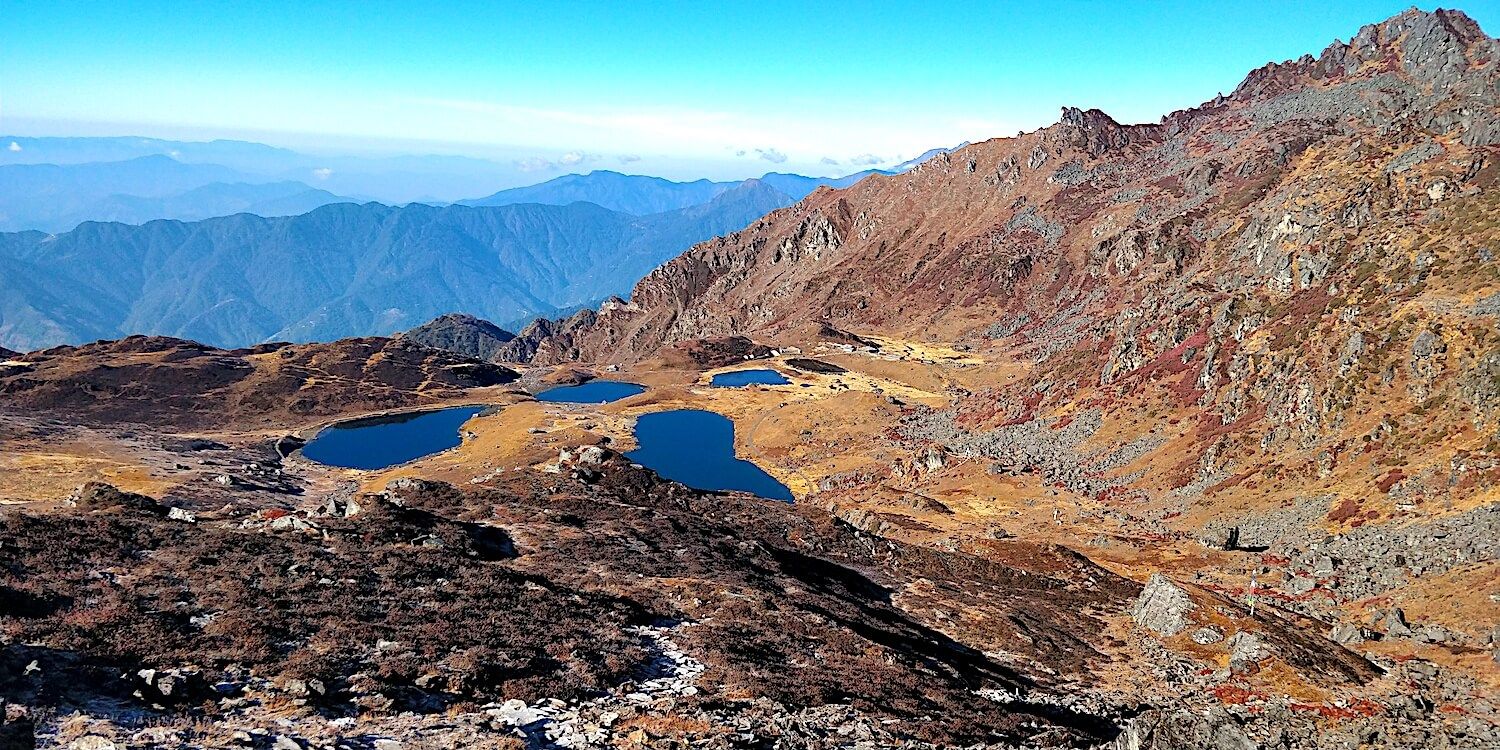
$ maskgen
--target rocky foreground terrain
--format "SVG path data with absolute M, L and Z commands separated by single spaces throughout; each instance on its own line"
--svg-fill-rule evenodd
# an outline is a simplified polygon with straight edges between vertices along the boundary
M 906 173 L 819 192 L 736 233 L 698 246 L 645 278 L 627 301 L 508 335 L 472 318 L 446 318 L 403 337 L 227 351 L 151 337 L 0 356 L 0 747 L 513 748 L 531 747 L 882 748 L 1490 748 L 1500 746 L 1500 451 L 1495 434 L 1500 395 L 1500 204 L 1496 204 L 1500 46 L 1461 13 L 1408 11 L 1311 57 L 1255 70 L 1233 94 L 1141 127 L 1077 109 L 1041 131 L 963 147 Z M 737 451 L 793 489 L 794 504 L 686 489 L 624 459 L 638 415 L 673 408 L 707 408 L 735 419 Z M 460 447 L 383 471 L 337 470 L 305 460 L 296 448 L 330 420 L 469 402 L 493 406 L 464 425 Z M 539 403 L 529 390 L 598 376 L 634 380 L 648 391 L 606 406 Z M 791 385 L 710 389 L 709 377 L 750 360 L 783 372 Z

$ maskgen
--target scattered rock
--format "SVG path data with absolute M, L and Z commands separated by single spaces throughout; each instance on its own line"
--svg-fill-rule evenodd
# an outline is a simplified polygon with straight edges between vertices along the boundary
M 1231 671 L 1249 671 L 1268 655 L 1268 649 L 1262 638 L 1256 634 L 1248 631 L 1241 630 L 1235 633 L 1229 640 Z
M 1330 640 L 1343 645 L 1359 644 L 1368 638 L 1367 632 L 1358 626 L 1346 623 L 1338 623 L 1331 628 L 1328 636 Z
M 1412 631 L 1407 623 L 1403 609 L 1392 607 L 1380 620 L 1379 625 L 1388 637 L 1408 637 L 1412 635 Z
M 1203 645 L 1207 645 L 1219 642 L 1224 639 L 1224 634 L 1219 628 L 1210 626 L 1197 629 L 1192 633 L 1191 637 L 1194 642 Z
M 1150 710 L 1130 720 L 1119 735 L 1110 746 L 1108 750 L 1257 750 L 1257 746 L 1246 735 L 1229 717 L 1221 715 L 1209 720 L 1185 710 L 1174 711 Z

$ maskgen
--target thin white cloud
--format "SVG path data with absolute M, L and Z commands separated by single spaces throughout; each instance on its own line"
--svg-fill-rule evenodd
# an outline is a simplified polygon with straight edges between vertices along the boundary
M 16 141 L 12 141 L 8 146 L 8 150 L 12 152 L 19 152 L 23 150 L 22 146 Z
M 534 172 L 551 170 L 556 168 L 556 164 L 548 160 L 541 157 L 530 157 L 515 162 L 516 168 L 523 172 Z
M 333 175 L 333 169 L 324 167 L 326 168 L 319 168 L 312 170 L 312 175 L 319 180 L 327 180 Z
M 625 164 L 636 162 L 642 160 L 641 156 L 633 154 L 622 154 L 617 157 L 620 163 Z
M 558 163 L 565 166 L 572 166 L 597 160 L 599 155 L 586 153 L 586 152 L 573 151 L 564 154 L 558 159 Z
M 830 157 L 824 156 L 820 161 L 821 164 L 831 166 L 839 166 L 840 162 L 837 160 Z
M 855 156 L 850 159 L 851 164 L 858 166 L 871 166 L 879 164 L 884 161 L 881 157 L 868 153 Z
M 404 138 L 411 130 L 422 129 L 426 137 L 441 137 L 445 140 L 513 146 L 549 156 L 555 166 L 576 144 L 587 143 L 615 154 L 654 154 L 647 158 L 716 157 L 763 159 L 780 164 L 817 164 L 817 155 L 803 161 L 796 154 L 840 154 L 841 165 L 853 165 L 851 150 L 866 157 L 865 166 L 891 163 L 890 154 L 919 152 L 936 143 L 951 143 L 1013 132 L 1014 126 L 997 116 L 991 124 L 980 118 L 962 119 L 947 113 L 892 114 L 881 109 L 827 115 L 798 112 L 716 110 L 646 103 L 630 107 L 582 106 L 575 108 L 545 104 L 417 97 L 403 97 L 367 107 L 371 115 L 363 120 L 380 124 L 380 129 Z M 743 146 L 752 143 L 774 143 L 776 148 Z M 340 117 L 338 122 L 359 121 L 359 117 Z M 785 163 L 776 159 L 776 155 L 786 155 Z
M 774 148 L 767 148 L 763 149 L 757 148 L 755 150 L 761 159 L 778 164 L 786 162 L 788 158 L 786 154 Z

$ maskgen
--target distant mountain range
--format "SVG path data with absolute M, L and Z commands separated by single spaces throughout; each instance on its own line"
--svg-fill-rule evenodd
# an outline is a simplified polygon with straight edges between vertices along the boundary
M 341 195 L 322 186 L 338 183 L 331 169 L 318 169 L 311 183 L 277 176 L 308 173 L 308 156 L 260 144 L 231 141 L 197 143 L 138 138 L 0 138 L 0 233 L 0 270 L 0 344 L 21 350 L 139 333 L 172 335 L 227 347 L 278 339 L 305 341 L 396 332 L 448 312 L 480 315 L 518 329 L 537 316 L 563 316 L 626 292 L 642 275 L 696 243 L 737 230 L 770 211 L 799 201 L 820 186 L 845 187 L 879 171 L 872 170 L 832 179 L 774 172 L 745 182 L 699 180 L 688 182 L 599 170 L 501 191 L 451 207 L 414 203 L 395 208 Z M 359 164 L 475 167 L 489 162 L 441 157 L 402 157 Z
M 239 213 L 280 216 L 304 213 L 319 206 L 351 200 L 297 181 L 270 182 L 221 165 L 184 163 L 167 156 L 152 154 L 123 161 L 75 164 L 22 164 L 0 165 L 0 231 L 40 230 L 50 232 L 68 231 L 85 221 L 115 221 L 137 224 L 156 219 L 196 220 Z
M 186 141 L 139 137 L 35 137 L 0 135 L 0 168 L 22 165 L 78 166 L 130 161 L 144 157 L 167 157 L 182 164 L 220 167 L 231 174 L 200 182 L 195 187 L 212 181 L 253 183 L 300 182 L 337 195 L 398 205 L 413 202 L 440 204 L 459 202 L 475 205 L 496 205 L 525 202 L 566 203 L 561 197 L 544 197 L 548 191 L 564 189 L 570 174 L 551 182 L 563 182 L 541 193 L 463 200 L 493 193 L 498 189 L 531 185 L 549 173 L 535 170 L 534 149 L 495 153 L 489 158 L 431 154 L 389 155 L 312 154 L 251 142 L 230 140 Z M 681 194 L 682 200 L 624 206 L 600 203 L 610 208 L 638 214 L 664 211 L 704 202 L 733 183 L 698 181 L 678 184 L 696 186 L 688 189 L 667 188 L 665 192 Z M 813 188 L 807 180 L 827 180 L 772 173 L 761 179 L 797 199 Z M 840 187 L 872 172 L 835 179 L 831 184 Z M 566 169 L 565 162 L 542 161 L 546 169 Z M 597 156 L 575 167 L 581 171 L 597 164 Z
M 707 203 L 638 217 L 584 201 L 564 205 L 459 206 L 334 204 L 294 217 L 266 218 L 244 214 L 195 222 L 161 220 L 138 226 L 91 222 L 53 237 L 36 231 L 0 234 L 0 346 L 23 350 L 138 333 L 172 335 L 227 347 L 273 340 L 309 341 L 398 332 L 448 312 L 461 311 L 504 322 L 582 305 L 623 292 L 648 271 L 697 242 L 738 230 L 770 211 L 793 202 L 791 197 L 762 180 L 751 180 L 719 193 Z
M 943 147 L 930 149 L 914 158 L 898 164 L 890 168 L 890 173 L 900 173 L 908 171 L 921 164 L 937 156 L 951 153 L 970 145 L 967 140 L 953 147 Z
M 504 190 L 483 198 L 461 201 L 461 205 L 492 206 L 532 203 L 563 205 L 579 201 L 591 202 L 612 210 L 638 215 L 674 210 L 704 203 L 745 183 L 702 180 L 687 182 L 676 182 L 658 177 L 631 175 L 605 170 L 597 170 L 589 173 L 567 175 L 534 185 Z M 768 173 L 758 180 L 790 197 L 790 203 L 801 199 L 820 186 L 847 187 L 872 174 L 890 174 L 877 170 L 868 170 L 838 178 L 823 178 L 781 173 Z
M 497 186 L 524 184 L 537 178 L 506 161 L 445 155 L 366 156 L 309 154 L 252 142 L 225 140 L 198 142 L 136 137 L 40 137 L 0 136 L 0 167 L 14 165 L 78 165 L 128 161 L 145 157 L 166 157 L 183 164 L 221 167 L 235 173 L 234 179 L 222 178 L 218 181 L 262 183 L 292 181 L 305 183 L 336 194 L 395 204 L 417 201 L 443 203 L 495 190 Z

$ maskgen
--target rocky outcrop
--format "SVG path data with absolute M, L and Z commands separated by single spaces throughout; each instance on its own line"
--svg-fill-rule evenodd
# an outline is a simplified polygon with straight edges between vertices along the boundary
M 492 358 L 497 361 L 508 362 L 561 362 L 579 359 L 573 340 L 573 333 L 589 329 L 595 322 L 598 316 L 593 310 L 583 310 L 567 318 L 556 321 L 540 318 L 527 325 L 510 341 L 498 348 Z
M 506 343 L 516 338 L 515 334 L 500 328 L 492 323 L 467 314 L 447 314 L 402 334 L 404 338 L 432 348 L 449 351 L 483 361 L 492 361 Z
M 513 370 L 397 338 L 346 339 L 325 344 L 267 344 L 246 349 L 226 350 L 168 337 L 135 336 L 76 347 L 57 347 L 28 355 L 29 368 L 19 373 L 0 368 L 0 411 L 66 413 L 72 421 L 87 423 L 140 422 L 187 427 L 235 422 L 243 426 L 304 423 L 338 415 L 396 409 L 459 396 L 467 391 L 512 382 L 520 376 Z
M 729 336 L 680 342 L 660 353 L 665 361 L 698 369 L 713 369 L 773 355 L 771 348 L 743 336 Z
M 839 374 L 847 372 L 845 368 L 822 360 L 798 357 L 786 359 L 786 364 L 795 369 L 820 374 Z
M 114 486 L 103 482 L 89 482 L 78 488 L 68 499 L 67 503 L 83 512 L 116 511 L 136 511 L 156 515 L 164 515 L 168 511 L 153 498 L 139 494 L 122 491 Z

